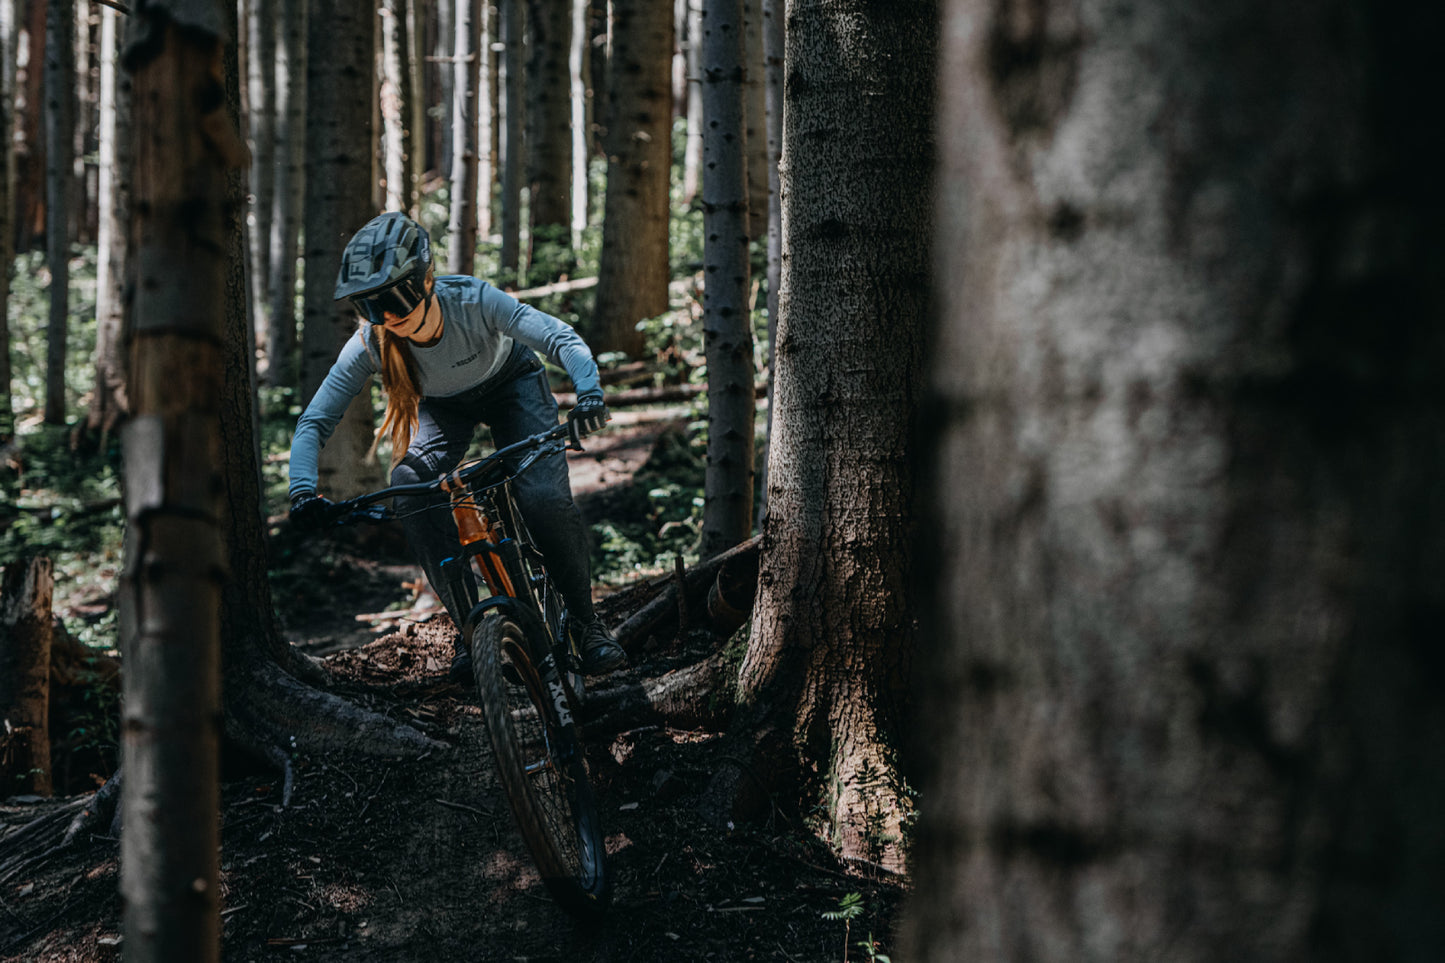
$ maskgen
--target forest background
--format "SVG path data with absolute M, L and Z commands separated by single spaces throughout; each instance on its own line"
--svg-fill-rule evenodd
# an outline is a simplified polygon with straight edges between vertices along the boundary
M 299 652 L 287 617 L 348 601 L 297 589 L 363 570 L 377 543 L 322 553 L 287 532 L 279 490 L 287 431 L 356 321 L 329 299 L 344 238 L 379 209 L 409 209 L 431 228 L 447 270 L 478 272 L 578 326 L 609 372 L 613 405 L 696 399 L 649 453 L 641 498 L 595 527 L 601 580 L 643 589 L 617 602 L 636 666 L 609 721 L 620 787 L 642 731 L 705 733 L 716 750 L 680 799 L 717 836 L 784 819 L 787 838 L 819 840 L 835 878 L 870 895 L 832 910 L 844 923 L 870 912 L 876 954 L 906 888 L 913 894 L 896 937 L 903 959 L 1437 958 L 1445 937 L 1435 880 L 1444 857 L 1439 637 L 1441 284 L 1439 129 L 1418 113 L 1441 15 L 1401 3 L 1187 5 L 1079 2 L 500 3 L 263 3 L 237 10 L 175 0 L 129 11 L 130 45 L 110 4 L 0 3 L 4 126 L 6 284 L 3 538 L 6 616 L 15 625 L 50 602 L 51 557 L 60 627 L 40 616 L 39 670 L 7 673 L 7 766 L 22 791 L 0 867 L 17 952 L 111 939 L 119 909 L 99 898 L 61 921 L 25 904 L 90 876 L 115 891 L 114 843 L 97 822 L 63 845 L 54 828 L 102 808 L 86 793 L 56 808 L 28 798 L 111 774 L 120 727 L 107 659 L 124 652 L 128 744 L 140 752 L 144 733 L 194 729 L 188 762 L 159 761 L 154 787 L 124 779 L 125 813 L 167 798 L 165 831 L 127 821 L 120 870 L 128 914 L 146 906 L 139 848 L 208 894 L 175 930 L 214 954 L 224 906 L 214 824 L 220 743 L 313 792 L 319 759 L 424 757 L 452 731 L 343 685 L 347 667 Z M 507 954 L 500 928 L 439 934 L 391 918 L 382 937 L 333 894 L 308 945 L 454 955 L 469 937 Z M 341 497 L 382 483 L 363 402 L 329 444 L 322 488 Z M 40 745 L 57 651 L 79 652 L 82 717 Z M 679 953 L 663 909 L 632 934 L 604 933 L 594 956 Z M 714 931 L 682 955 L 774 955 L 741 932 Z M 43 866 L 82 845 L 94 865 L 63 887 L 37 884 Z M 501 915 L 533 924 L 530 953 L 560 924 L 508 901 Z M 224 916 L 230 954 L 270 924 Z M 420 606 L 408 596 L 359 604 L 366 612 Z M 783 957 L 829 959 L 796 936 Z M 152 945 L 128 928 L 127 957 Z M 147 563 L 124 562 L 122 533 Z

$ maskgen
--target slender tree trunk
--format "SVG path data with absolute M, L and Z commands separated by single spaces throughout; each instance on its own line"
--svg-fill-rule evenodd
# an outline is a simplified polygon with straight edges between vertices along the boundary
M 409 176 L 413 191 L 412 206 L 413 211 L 419 205 L 427 168 L 427 146 L 429 142 L 429 125 L 426 110 L 428 89 L 426 63 L 427 37 L 427 0 L 405 0 L 407 21 L 409 96 L 407 102 L 407 124 L 409 131 Z
M 739 675 L 738 715 L 733 731 L 753 772 L 774 773 L 779 795 L 820 804 L 829 841 L 839 853 L 902 869 L 905 862 L 904 833 L 912 808 L 898 756 L 908 726 L 907 687 L 914 645 L 914 543 L 918 532 L 908 431 L 917 410 L 928 291 L 923 279 L 931 230 L 933 3 L 899 1 L 886 8 L 861 0 L 790 2 L 786 57 L 798 99 L 790 108 L 783 153 L 784 258 L 769 499 L 751 638 Z M 725 769 L 721 782 L 733 779 L 734 804 L 745 809 L 757 803 L 750 786 Z
M 16 160 L 13 132 L 16 126 L 17 68 L 16 64 L 18 28 L 16 0 L 0 0 L 0 131 L 5 132 L 0 138 L 0 304 L 8 305 L 14 259 L 14 241 L 16 222 Z M 0 315 L 0 445 L 14 434 L 14 412 L 11 385 L 12 374 L 8 315 L 8 310 Z
M 102 7 L 100 43 L 99 168 L 98 195 L 100 207 L 98 230 L 96 298 L 97 325 L 93 388 L 85 426 L 89 432 L 98 433 L 100 446 L 125 415 L 129 404 L 125 381 L 125 363 L 121 345 L 127 307 L 124 292 L 127 269 L 127 228 L 130 218 L 131 137 L 131 89 L 129 75 L 118 69 L 121 38 L 119 12 L 110 7 Z
M 763 0 L 766 110 L 767 164 L 769 199 L 767 237 L 766 300 L 768 319 L 768 347 L 766 360 L 768 409 L 761 455 L 760 486 L 761 494 L 757 511 L 759 528 L 763 525 L 768 509 L 768 451 L 770 446 L 774 411 L 772 401 L 776 356 L 777 328 L 782 268 L 782 208 L 779 166 L 781 158 L 784 108 L 785 0 Z
M 754 419 L 755 413 L 753 347 L 748 301 L 749 275 L 742 83 L 743 31 L 742 0 L 705 0 L 702 18 L 702 92 L 706 130 L 704 142 L 707 177 L 703 185 L 704 235 L 704 345 L 709 376 L 708 413 L 709 426 L 702 547 L 702 555 L 707 558 L 745 539 L 751 531 L 754 476 Z
M 66 424 L 66 374 L 69 303 L 70 211 L 73 177 L 74 59 L 73 0 L 48 0 L 45 67 L 46 195 L 47 262 L 50 276 L 44 416 L 46 424 L 57 425 Z
M 274 303 L 269 299 L 270 284 L 269 274 L 273 264 L 270 247 L 273 237 L 272 220 L 275 215 L 277 100 L 275 63 L 277 54 L 277 0 L 247 0 L 247 64 L 251 155 L 249 167 L 250 187 L 250 222 L 252 303 L 257 313 L 255 323 L 267 355 L 272 352 L 265 342 L 273 330 L 269 316 Z
M 414 134 L 408 109 L 411 102 L 411 78 L 410 49 L 405 0 L 384 0 L 380 9 L 383 56 L 383 70 L 380 102 L 383 122 L 386 192 L 385 209 L 413 213 L 416 209 L 416 185 L 411 176 L 412 168 L 410 156 Z
M 581 248 L 589 214 L 589 169 L 592 115 L 588 86 L 590 75 L 590 0 L 571 0 L 571 26 L 568 62 L 569 66 L 571 134 L 571 207 L 571 245 L 574 251 Z
M 437 59 L 437 78 L 440 89 L 440 101 L 436 106 L 441 118 L 452 118 L 454 114 L 453 94 L 454 82 L 454 73 L 451 68 L 451 59 L 454 54 L 456 23 L 455 14 L 456 0 L 434 0 L 436 35 L 434 55 Z M 451 175 L 451 163 L 454 151 L 452 139 L 455 133 L 450 124 L 442 123 L 437 125 L 439 137 L 436 147 L 436 166 L 439 173 L 449 180 Z
M 52 629 L 53 568 L 49 558 L 22 558 L 0 567 L 0 799 L 19 794 L 51 795 L 52 785 L 48 723 Z
M 480 15 L 481 0 L 455 0 L 456 29 L 452 83 L 453 111 L 453 147 L 449 226 L 448 234 L 449 272 L 455 274 L 473 274 L 477 247 L 478 144 L 477 139 L 479 132 L 477 116 L 481 34 Z
M 295 388 L 299 383 L 297 364 L 297 319 L 296 300 L 297 266 L 305 180 L 307 17 L 305 0 L 277 0 L 278 32 L 275 65 L 275 99 L 276 141 L 274 152 L 273 214 L 271 221 L 269 312 L 270 329 L 266 339 L 267 368 L 263 373 L 267 385 Z
M 226 175 L 244 162 L 245 149 L 226 113 L 221 10 L 194 3 L 157 14 L 143 9 L 143 33 L 152 43 L 131 53 L 137 137 L 133 237 L 137 268 L 133 327 L 128 344 L 133 415 L 123 431 L 126 459 L 128 561 L 121 588 L 124 673 L 122 887 L 127 960 L 216 960 L 219 954 L 218 753 L 220 732 L 219 609 L 226 568 L 221 528 L 219 400 L 222 383 L 223 291 L 226 277 L 226 225 L 231 219 Z
M 523 97 L 523 40 L 525 0 L 500 0 L 499 7 L 501 13 L 502 73 L 500 84 L 503 96 L 503 121 L 501 146 L 502 162 L 501 199 L 502 235 L 500 261 L 503 280 L 513 282 L 519 281 L 520 263 L 521 210 L 524 114 Z
M 18 39 L 24 54 L 17 53 L 17 68 L 24 66 L 23 76 L 17 75 L 16 116 L 20 133 L 16 141 L 16 220 L 14 240 L 15 251 L 30 251 L 36 237 L 44 232 L 46 168 L 44 119 L 44 53 L 50 7 L 40 0 L 24 0 L 23 13 L 24 27 Z
M 572 159 L 569 55 L 571 26 L 570 0 L 528 0 L 527 125 L 525 134 L 530 236 L 532 255 L 528 259 L 529 283 L 538 283 L 551 279 L 539 276 L 531 265 L 540 261 L 564 272 L 570 270 Z M 556 253 L 543 257 L 536 256 L 539 243 L 556 249 Z
M 749 239 L 760 239 L 766 236 L 769 220 L 770 179 L 768 167 L 769 152 L 765 79 L 764 0 L 744 0 L 745 33 L 744 72 L 744 120 L 746 144 L 746 175 L 748 187 L 749 221 Z
M 478 240 L 484 243 L 489 240 L 493 228 L 492 201 L 496 174 L 497 154 L 495 150 L 497 117 L 496 72 L 497 55 L 492 48 L 496 35 L 496 8 L 487 0 L 480 0 L 478 9 L 480 34 L 478 84 L 476 96 L 477 122 L 477 134 L 476 215 Z
M 614 0 L 615 44 L 612 55 L 615 74 L 609 85 L 605 142 L 609 164 L 593 333 L 599 350 L 621 351 L 635 358 L 641 357 L 645 342 L 637 322 L 663 313 L 668 309 L 669 255 L 669 211 L 671 91 L 670 68 L 673 39 L 670 0 Z
M 356 317 L 349 305 L 333 301 L 334 286 L 345 244 L 351 235 L 375 214 L 371 206 L 373 139 L 371 101 L 375 38 L 375 14 L 340 0 L 323 0 L 309 8 L 307 90 L 306 177 L 305 241 L 306 263 L 302 373 L 303 400 L 309 402 L 348 338 L 356 336 Z M 366 459 L 372 443 L 373 407 L 369 389 L 357 395 L 320 456 L 320 486 L 328 496 L 344 498 L 380 485 L 382 471 L 374 459 Z
M 684 152 L 682 202 L 689 207 L 693 204 L 702 187 L 704 114 L 702 88 L 702 20 L 703 0 L 688 0 L 687 35 L 687 46 L 686 50 L 688 83 L 687 130 Z
M 72 172 L 70 219 L 70 235 L 79 245 L 93 244 L 95 236 L 91 214 L 93 209 L 87 159 L 96 147 L 90 135 L 95 131 L 95 86 L 90 67 L 91 36 L 88 0 L 73 0 L 70 30 L 73 39 L 72 62 L 75 66 L 72 78 Z
M 1442 341 L 1440 126 L 1414 123 L 1421 84 L 1429 84 L 1442 10 L 1403 2 L 1156 4 L 1142 11 L 1094 2 L 1009 6 L 960 0 L 946 4 L 937 276 L 940 325 L 932 361 L 934 429 L 929 557 L 936 562 L 925 700 L 932 754 L 906 960 L 1433 960 L 1445 955 L 1439 899 L 1445 767 L 1437 619 L 1445 601 L 1436 560 L 1445 555 Z

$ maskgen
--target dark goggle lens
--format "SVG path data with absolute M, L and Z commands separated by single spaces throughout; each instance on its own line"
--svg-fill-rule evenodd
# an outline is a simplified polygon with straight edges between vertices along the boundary
M 391 287 L 369 295 L 351 299 L 354 306 L 374 324 L 382 324 L 385 320 L 384 314 L 388 313 L 401 317 L 408 315 L 425 299 L 425 283 L 415 278 L 408 278 Z

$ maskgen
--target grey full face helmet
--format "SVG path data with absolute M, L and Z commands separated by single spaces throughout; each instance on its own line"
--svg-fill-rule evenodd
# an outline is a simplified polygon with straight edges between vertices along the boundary
M 334 294 L 336 300 L 350 300 L 357 310 L 373 325 L 384 324 L 384 311 L 403 317 L 429 298 L 426 289 L 426 279 L 431 263 L 430 239 L 426 230 L 404 213 L 388 212 L 373 219 L 356 232 L 345 248 Z

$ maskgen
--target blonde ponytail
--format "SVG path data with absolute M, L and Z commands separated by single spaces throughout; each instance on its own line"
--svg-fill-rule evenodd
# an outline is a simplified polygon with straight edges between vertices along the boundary
M 381 426 L 376 430 L 371 452 L 373 456 L 382 437 L 389 434 L 392 446 L 391 469 L 395 468 L 405 455 L 418 424 L 419 394 L 407 339 L 392 334 L 383 325 L 370 326 L 376 343 L 383 390 L 386 397 L 386 406 Z

